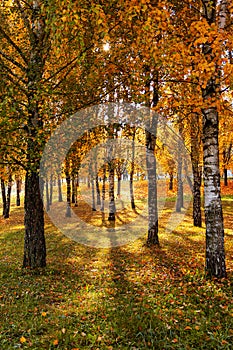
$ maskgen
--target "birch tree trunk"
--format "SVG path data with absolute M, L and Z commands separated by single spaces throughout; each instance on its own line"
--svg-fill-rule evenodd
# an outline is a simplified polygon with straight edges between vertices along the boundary
M 101 209 L 100 209 L 103 213 L 104 211 L 105 202 L 106 186 L 106 165 L 104 162 L 103 169 L 103 176 L 102 191 L 102 196 Z
M 146 162 L 148 178 L 148 207 L 149 215 L 148 226 L 148 230 L 147 245 L 159 245 L 158 230 L 158 219 L 157 196 L 157 190 L 156 167 L 156 159 L 154 154 L 155 150 L 156 142 L 156 134 L 155 136 L 157 125 L 157 116 L 152 115 L 151 132 L 146 131 Z
M 135 168 L 135 136 L 136 130 L 134 126 L 132 129 L 132 156 L 130 172 L 130 183 L 129 181 L 130 187 L 130 192 L 131 208 L 134 209 L 135 209 L 135 205 L 134 194 L 133 180 Z
M 179 152 L 178 155 L 177 173 L 177 193 L 176 208 L 176 212 L 181 212 L 181 208 L 183 207 L 183 190 L 182 173 L 182 164 L 183 162 L 182 158 L 182 154 Z M 178 152 L 179 150 L 180 151 L 180 147 L 178 145 Z M 181 141 L 179 140 L 178 142 L 180 143 Z
M 216 106 L 212 101 L 215 100 L 219 90 L 219 86 L 216 81 L 219 77 L 219 71 L 220 67 L 216 67 L 212 76 L 207 82 L 206 87 L 202 87 L 202 94 L 204 102 L 206 105 L 202 110 L 203 118 L 202 127 L 203 135 L 204 179 L 204 194 L 205 198 L 204 202 L 206 230 L 206 271 L 207 275 L 221 278 L 226 276 L 224 241 L 224 229 L 222 207 L 220 192 L 219 150 L 218 134 L 219 128 L 218 112 Z M 216 22 L 216 2 L 208 0 L 203 0 L 203 13 L 209 25 Z M 203 54 L 208 62 L 214 62 L 215 55 L 210 43 L 208 42 L 203 45 Z M 225 23 L 224 19 L 226 15 L 226 1 L 220 1 L 220 16 L 219 29 L 223 30 Z
M 114 186 L 114 178 L 115 172 L 113 159 L 112 161 L 111 159 L 108 165 L 109 177 L 109 213 L 108 220 L 111 221 L 115 221 L 115 216 L 116 208 L 115 203 Z
M 159 245 L 158 228 L 158 214 L 157 191 L 157 172 L 156 163 L 155 152 L 157 133 L 158 120 L 158 116 L 153 111 L 147 126 L 147 130 L 145 131 L 146 137 L 146 163 L 148 178 L 148 212 L 149 216 L 148 221 L 148 228 L 147 245 Z M 150 98 L 151 80 L 148 80 L 145 87 L 146 97 L 146 103 L 147 107 L 154 107 L 157 105 L 159 96 L 158 93 L 158 73 L 156 70 L 153 80 L 153 90 L 152 103 L 150 102 Z M 146 72 L 149 73 L 150 69 Z
M 201 141 L 201 139 L 199 129 L 199 118 L 198 114 L 194 114 L 191 120 L 191 158 L 193 177 L 193 222 L 194 226 L 199 227 L 203 226 L 202 225 L 201 204 L 201 178 L 202 176 L 200 168 L 200 153 L 199 149 Z
M 71 184 L 70 167 L 70 163 L 68 159 L 66 159 L 65 162 L 65 166 L 66 184 L 67 184 L 66 197 L 67 204 L 66 207 L 66 212 L 65 216 L 67 217 L 71 217 Z

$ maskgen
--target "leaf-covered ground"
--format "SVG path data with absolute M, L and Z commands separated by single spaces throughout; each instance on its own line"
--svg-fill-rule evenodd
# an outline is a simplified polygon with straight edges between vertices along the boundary
M 228 278 L 220 281 L 204 279 L 205 229 L 192 228 L 191 211 L 186 214 L 185 219 L 173 232 L 168 233 L 164 230 L 166 218 L 162 218 L 160 232 L 161 248 L 149 248 L 145 246 L 146 234 L 136 241 L 125 246 L 109 249 L 97 249 L 80 245 L 61 234 L 47 219 L 46 223 L 47 257 L 48 267 L 43 271 L 21 270 L 23 250 L 23 209 L 14 207 L 9 220 L 0 220 L 0 271 L 1 279 L 0 302 L 1 313 L 0 336 L 0 346 L 1 350 L 22 349 L 98 349 L 102 350 L 119 349 L 232 349 L 233 339 L 233 224 L 232 216 L 233 196 L 230 190 L 223 198 L 226 233 L 226 253 Z M 169 216 L 169 201 L 167 211 Z

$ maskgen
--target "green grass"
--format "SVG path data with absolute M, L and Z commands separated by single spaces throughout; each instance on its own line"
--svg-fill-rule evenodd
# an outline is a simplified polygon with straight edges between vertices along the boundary
M 48 266 L 45 270 L 33 271 L 21 268 L 23 249 L 22 209 L 14 209 L 9 221 L 0 220 L 0 271 L 1 281 L 0 302 L 1 314 L 0 337 L 0 350 L 18 349 L 104 349 L 141 349 L 232 349 L 233 337 L 233 263 L 232 226 L 227 229 L 226 240 L 226 249 L 228 278 L 220 281 L 204 279 L 204 264 L 205 236 L 204 229 L 192 228 L 190 211 L 186 216 L 182 224 L 173 233 L 167 233 L 161 228 L 160 233 L 161 248 L 148 248 L 144 245 L 146 237 L 146 227 L 144 237 L 129 245 L 112 249 L 96 249 L 80 245 L 63 236 L 47 221 L 46 225 L 47 257 Z M 228 197 L 224 199 L 226 221 L 232 217 L 232 211 Z

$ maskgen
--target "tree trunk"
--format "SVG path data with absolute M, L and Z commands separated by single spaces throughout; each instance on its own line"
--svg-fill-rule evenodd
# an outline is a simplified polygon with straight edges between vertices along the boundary
M 121 194 L 121 175 L 118 175 L 117 178 L 117 197 L 120 198 Z
M 156 141 L 157 135 L 158 119 L 158 115 L 150 111 L 152 114 L 147 124 L 147 130 L 145 131 L 146 137 L 146 163 L 148 179 L 148 207 L 149 215 L 148 224 L 148 228 L 147 245 L 159 245 L 158 228 L 158 215 L 157 192 L 157 173 L 155 153 Z M 151 79 L 148 79 L 145 86 L 146 102 L 147 107 L 155 107 L 158 103 L 159 98 L 158 91 L 158 71 L 153 72 L 153 90 L 152 103 L 150 102 L 151 88 Z M 146 72 L 147 76 L 150 76 L 151 72 L 149 67 L 147 67 Z
M 71 197 L 71 201 L 74 205 L 75 201 L 75 195 L 76 189 L 75 178 L 74 174 L 72 174 L 71 185 L 72 193 Z
M 45 185 L 46 191 L 46 211 L 48 212 L 50 209 L 50 205 L 49 190 L 49 184 L 48 179 L 46 176 L 46 181 Z
M 193 176 L 193 223 L 195 227 L 201 227 L 202 225 L 201 202 L 201 183 L 202 173 L 200 169 L 199 162 L 200 164 L 200 149 L 199 151 L 201 140 L 201 136 L 199 130 L 199 116 L 196 112 L 192 116 L 191 122 L 190 126 L 191 126 L 190 132 L 191 136 L 191 160 Z
M 25 226 L 24 252 L 23 267 L 37 268 L 46 266 L 46 249 L 44 233 L 44 215 L 43 202 L 40 194 L 40 190 L 39 177 L 38 172 L 30 170 L 26 172 L 25 187 L 25 198 L 24 202 L 25 214 L 25 218 L 24 222 Z
M 173 188 L 173 172 L 171 173 L 170 171 L 169 176 L 169 190 L 171 190 L 172 192 Z
M 156 159 L 154 153 L 155 152 L 156 140 L 157 125 L 158 121 L 157 116 L 152 115 L 152 120 L 151 127 L 146 132 L 146 162 L 148 178 L 148 205 L 149 215 L 148 230 L 147 245 L 159 245 L 158 230 L 158 217 L 157 198 L 157 194 L 156 163 Z
M 95 179 L 96 191 L 97 201 L 97 205 L 101 205 L 100 192 L 99 182 L 98 171 L 97 157 L 95 155 Z
M 106 189 L 106 164 L 104 164 L 103 167 L 103 176 L 102 191 L 102 196 L 101 211 L 104 212 L 105 199 Z
M 178 161 L 177 178 L 177 195 L 176 208 L 176 212 L 181 212 L 181 208 L 183 207 L 183 190 L 182 173 L 182 157 L 180 153 L 179 153 L 178 157 Z M 181 140 L 177 141 L 180 142 L 180 141 Z M 178 147 L 179 149 L 179 146 Z
M 2 195 L 3 207 L 3 211 L 2 213 L 3 217 L 5 216 L 6 206 L 7 205 L 6 200 L 6 195 L 5 182 L 3 178 L 1 178 L 1 191 Z
M 90 160 L 89 169 L 89 173 L 91 189 L 92 197 L 92 211 L 96 211 L 96 207 L 95 192 L 95 184 L 94 179 L 93 168 L 92 159 Z
M 115 221 L 115 214 L 116 210 L 115 203 L 114 186 L 114 165 L 112 159 L 109 164 L 109 213 L 108 220 L 111 221 Z
M 224 232 L 223 219 L 222 206 L 220 194 L 220 179 L 219 164 L 218 141 L 218 111 L 214 108 L 210 108 L 203 111 L 203 141 L 204 163 L 204 194 L 205 198 L 204 202 L 205 212 L 206 234 L 206 268 L 207 274 L 213 276 L 221 278 L 226 276 L 224 241 Z
M 78 205 L 78 195 L 79 181 L 79 174 L 77 174 L 75 180 L 75 196 L 74 201 L 75 199 L 74 203 L 76 208 Z
M 95 177 L 91 176 L 91 184 L 92 200 L 92 211 L 96 211 L 96 207 L 95 192 L 95 187 L 94 178 Z
M 6 205 L 5 209 L 4 218 L 9 218 L 10 212 L 11 195 L 12 182 L 12 178 L 11 173 L 8 178 L 7 192 Z
M 216 95 L 219 87 L 215 80 L 219 78 L 219 71 L 222 71 L 215 65 L 215 71 L 207 82 L 206 86 L 202 88 L 202 94 L 204 102 L 207 106 L 202 109 L 203 119 L 202 124 L 203 136 L 204 190 L 204 194 L 205 198 L 204 202 L 206 230 L 206 271 L 207 275 L 221 278 L 226 276 L 224 241 L 224 229 L 222 207 L 220 192 L 219 150 L 218 134 L 219 128 L 218 112 L 216 106 L 212 101 L 216 99 Z M 216 20 L 216 2 L 214 6 L 211 0 L 204 0 L 203 13 L 210 27 Z M 208 42 L 203 44 L 203 54 L 208 62 L 214 62 L 215 57 L 210 43 Z M 226 11 L 224 7 L 224 3 L 223 0 L 220 4 L 220 12 L 223 12 L 220 17 L 220 29 L 224 29 L 224 15 Z
M 19 178 L 17 178 L 16 181 L 16 206 L 20 206 L 20 196 L 21 190 L 22 180 Z
M 134 211 L 135 207 L 134 190 L 133 185 L 133 181 L 135 166 L 134 161 L 135 163 L 135 134 L 136 130 L 134 126 L 133 130 L 132 139 L 132 157 L 130 173 L 130 183 L 129 181 L 130 187 L 130 193 L 131 207 Z
M 51 174 L 50 177 L 50 183 L 49 198 L 49 204 L 52 205 L 53 195 L 53 183 L 54 179 L 53 178 L 53 174 Z
M 33 0 L 32 6 L 28 7 L 22 5 L 23 1 L 15 3 L 22 15 L 22 22 L 27 23 L 25 27 L 29 39 L 28 48 L 28 59 L 26 63 L 27 96 L 28 100 L 27 105 L 27 117 L 25 129 L 27 133 L 25 138 L 27 141 L 27 156 L 25 188 L 25 198 L 24 202 L 25 214 L 24 223 L 25 221 L 25 237 L 23 266 L 32 268 L 43 267 L 46 265 L 46 249 L 44 233 L 44 219 L 43 198 L 41 197 L 39 175 L 41 151 L 43 143 L 40 138 L 41 136 L 40 131 L 43 131 L 43 117 L 40 113 L 41 109 L 39 105 L 43 100 L 42 93 L 42 87 L 41 83 L 44 72 L 45 63 L 49 48 L 49 34 L 46 28 L 46 22 L 41 7 L 41 2 L 37 0 Z
M 202 223 L 201 206 L 201 172 L 199 169 L 199 168 L 198 164 L 192 163 L 193 179 L 193 225 L 196 227 L 202 227 Z
M 65 216 L 67 217 L 71 217 L 71 182 L 70 171 L 69 160 L 66 160 L 65 163 L 65 171 L 66 179 L 67 189 L 66 193 L 67 201 L 66 212 Z
M 58 201 L 61 202 L 63 201 L 62 197 L 62 193 L 61 180 L 60 174 L 56 175 L 58 176 L 58 182 L 57 180 L 58 186 Z
M 183 182 L 182 178 L 183 160 L 182 154 L 183 146 L 183 141 L 182 143 L 183 135 L 183 124 L 179 117 L 179 136 L 177 148 L 178 149 L 178 153 L 177 172 L 177 195 L 176 208 L 176 212 L 181 212 L 181 207 L 182 209 L 184 205 L 183 194 Z
M 90 175 L 88 175 L 87 180 L 87 186 L 89 190 L 91 186 Z
M 228 186 L 228 175 L 227 174 L 228 172 L 226 168 L 224 168 L 224 186 Z
M 115 168 L 114 155 L 114 146 L 110 145 L 108 148 L 107 153 L 108 164 L 109 178 L 109 213 L 108 220 L 111 221 L 115 222 L 115 213 L 116 213 L 114 185 Z M 113 124 L 109 127 L 108 132 L 108 134 L 110 139 L 114 139 L 115 134 L 114 130 L 114 126 Z

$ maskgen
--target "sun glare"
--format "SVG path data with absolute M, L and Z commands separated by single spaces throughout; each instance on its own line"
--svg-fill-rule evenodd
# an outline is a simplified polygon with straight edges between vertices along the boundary
M 109 43 L 105 43 L 103 46 L 103 50 L 105 51 L 109 51 L 110 47 L 110 44 Z

